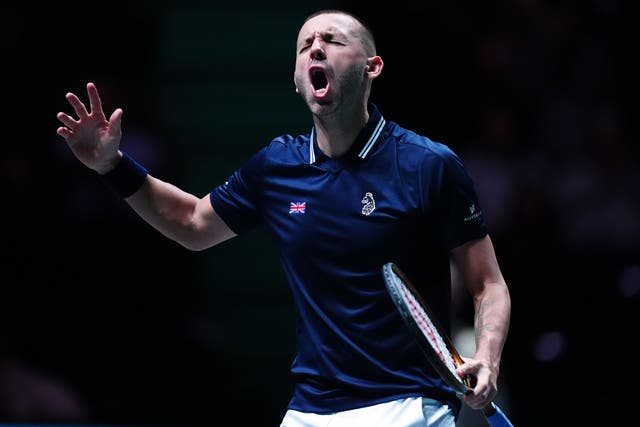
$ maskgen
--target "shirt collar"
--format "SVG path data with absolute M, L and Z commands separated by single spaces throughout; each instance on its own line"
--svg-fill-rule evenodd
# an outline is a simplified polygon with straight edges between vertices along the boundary
M 357 137 L 355 141 L 345 156 L 350 157 L 356 157 L 362 159 L 366 158 L 379 139 L 386 122 L 375 104 L 369 103 L 369 109 L 370 117 L 364 128 Z M 322 155 L 317 142 L 317 137 L 314 126 L 311 131 L 309 147 L 309 163 L 314 164 L 317 159 L 316 153 Z

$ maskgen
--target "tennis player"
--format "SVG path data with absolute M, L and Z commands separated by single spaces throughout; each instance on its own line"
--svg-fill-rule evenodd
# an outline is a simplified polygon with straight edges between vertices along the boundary
M 501 357 L 508 330 L 511 306 L 508 288 L 501 273 L 473 183 L 459 157 L 447 146 L 415 133 L 386 118 L 380 108 L 369 101 L 372 83 L 385 68 L 368 25 L 354 15 L 339 10 L 323 10 L 310 15 L 302 24 L 296 43 L 295 88 L 310 109 L 313 125 L 305 135 L 278 135 L 253 155 L 223 183 L 215 184 L 209 193 L 200 198 L 154 176 L 120 148 L 122 111 L 119 107 L 106 119 L 95 84 L 87 84 L 89 110 L 75 94 L 66 94 L 76 116 L 58 113 L 62 126 L 57 131 L 82 163 L 102 176 L 142 218 L 166 236 L 193 250 L 204 250 L 257 227 L 264 227 L 274 238 L 281 255 L 282 266 L 294 298 L 297 315 L 298 352 L 290 367 L 295 384 L 281 427 L 310 426 L 454 426 L 463 401 L 436 375 L 386 293 L 380 266 L 393 261 L 408 274 L 432 304 L 441 322 L 450 329 L 451 303 L 450 260 L 462 273 L 475 306 L 476 353 L 459 368 L 459 375 L 473 374 L 478 384 L 463 400 L 472 408 L 481 409 L 496 396 Z

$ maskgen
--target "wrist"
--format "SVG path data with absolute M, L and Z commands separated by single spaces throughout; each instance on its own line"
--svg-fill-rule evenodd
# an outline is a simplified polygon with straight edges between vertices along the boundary
M 113 158 L 106 162 L 100 166 L 93 169 L 100 175 L 105 175 L 115 169 L 123 158 L 123 151 L 118 150 Z
M 122 198 L 127 198 L 137 192 L 144 183 L 148 174 L 147 170 L 124 151 L 119 151 L 118 159 L 113 168 L 102 174 L 99 173 L 100 178 L 114 191 Z

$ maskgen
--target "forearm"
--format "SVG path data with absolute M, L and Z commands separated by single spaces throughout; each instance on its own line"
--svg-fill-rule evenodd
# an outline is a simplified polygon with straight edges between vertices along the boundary
M 177 242 L 190 250 L 203 250 L 235 236 L 235 234 L 216 213 L 212 206 L 208 195 L 199 198 L 155 177 L 151 176 L 145 168 L 125 153 L 121 153 L 120 160 L 112 169 L 101 175 L 103 179 L 118 195 L 124 199 L 137 214 L 149 224 L 168 238 Z
M 186 192 L 171 184 L 147 174 L 147 178 L 139 190 L 125 200 L 136 213 L 150 225 L 167 237 L 187 247 L 191 246 L 190 242 L 196 238 L 194 219 L 194 213 L 199 199 L 195 196 Z
M 476 350 L 474 358 L 486 360 L 495 371 L 498 372 L 503 348 L 508 334 L 510 319 L 511 303 L 508 288 L 504 282 L 500 282 L 486 285 L 483 292 L 475 297 L 474 301 L 475 311 L 474 321 L 476 342 Z

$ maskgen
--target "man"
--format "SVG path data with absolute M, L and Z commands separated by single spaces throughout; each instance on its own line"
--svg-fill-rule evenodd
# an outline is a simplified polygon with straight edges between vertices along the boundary
M 116 109 L 107 121 L 95 85 L 87 84 L 90 112 L 74 93 L 66 95 L 78 118 L 59 112 L 59 133 L 79 160 L 102 176 L 142 218 L 166 236 L 193 250 L 203 250 L 256 227 L 264 227 L 275 239 L 296 306 L 298 321 L 298 353 L 290 369 L 296 385 L 281 427 L 338 425 L 397 426 L 453 426 L 462 403 L 429 365 L 387 295 L 381 272 L 382 264 L 393 261 L 407 273 L 431 301 L 440 320 L 448 327 L 451 307 L 450 260 L 462 274 L 475 305 L 476 352 L 458 370 L 460 375 L 474 375 L 478 383 L 463 399 L 471 408 L 481 409 L 496 396 L 500 361 L 509 326 L 510 296 L 500 270 L 472 182 L 459 158 L 447 147 L 385 120 L 378 107 L 368 102 L 373 80 L 381 74 L 384 64 L 376 49 L 372 32 L 360 19 L 341 10 L 324 10 L 307 17 L 298 34 L 294 78 L 296 89 L 310 109 L 314 126 L 307 135 L 280 135 L 260 150 L 227 180 L 201 199 L 155 177 L 120 149 L 122 109 Z

